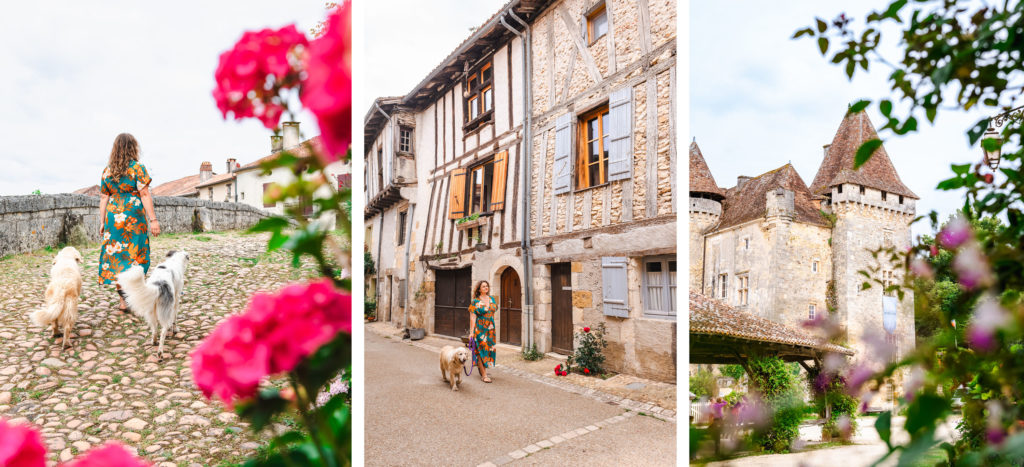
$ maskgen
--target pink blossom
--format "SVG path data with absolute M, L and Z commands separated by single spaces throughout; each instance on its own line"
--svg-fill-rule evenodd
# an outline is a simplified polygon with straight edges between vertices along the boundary
M 972 242 L 958 253 L 954 259 L 952 264 L 952 268 L 957 274 L 959 283 L 969 290 L 971 290 L 990 285 L 992 281 L 992 275 L 987 260 L 977 244 Z
M 847 414 L 843 414 L 837 419 L 836 426 L 840 433 L 840 436 L 844 439 L 849 439 L 852 434 L 852 425 L 851 418 Z
M 323 36 L 310 43 L 306 63 L 307 77 L 303 83 L 300 98 L 304 106 L 317 117 L 326 152 L 319 155 L 325 164 L 341 159 L 347 151 L 351 142 L 352 70 L 351 37 L 351 2 L 344 2 L 332 12 L 328 19 Z
M 830 352 L 825 355 L 823 362 L 823 372 L 832 374 L 837 373 L 844 369 L 847 363 L 845 357 L 837 353 Z
M 933 257 L 934 257 L 938 255 L 938 248 L 935 244 L 931 245 L 929 250 L 930 252 L 930 256 Z
M 990 352 L 996 349 L 998 343 L 996 339 L 996 331 L 1010 322 L 1010 314 L 1002 308 L 994 298 L 986 297 L 981 299 L 975 311 L 967 332 L 967 339 L 971 346 L 983 352 Z
M 46 449 L 38 432 L 27 426 L 9 424 L 4 420 L 0 418 L 0 466 L 23 467 L 42 467 L 46 465 Z
M 937 239 L 940 245 L 948 249 L 955 249 L 967 241 L 972 235 L 971 225 L 961 216 L 959 215 L 952 218 L 939 233 Z
M 923 368 L 919 365 L 916 365 L 911 368 L 909 377 L 904 384 L 904 395 L 909 402 L 912 402 L 917 392 L 924 384 L 926 378 L 926 374 Z
M 910 265 L 910 271 L 916 276 L 922 278 L 930 279 L 934 278 L 934 272 L 928 262 L 920 258 L 915 258 Z
M 279 90 L 297 86 L 301 71 L 298 56 L 308 43 L 304 35 L 298 31 L 293 24 L 277 30 L 267 29 L 245 32 L 232 49 L 221 54 L 215 74 L 216 86 L 212 94 L 225 120 L 230 111 L 236 120 L 255 116 L 269 129 L 276 128 L 284 109 L 278 96 Z
M 863 362 L 852 368 L 847 378 L 847 392 L 854 394 L 858 393 L 862 385 L 872 378 L 875 374 L 875 371 L 870 368 L 867 364 Z
M 143 467 L 151 465 L 137 458 L 130 452 L 120 444 L 116 442 L 110 442 L 100 448 L 93 449 L 68 464 L 67 467 L 106 467 L 110 466 L 125 467 Z
M 860 398 L 860 403 L 859 410 L 862 414 L 868 412 L 871 400 L 877 395 L 877 391 L 869 391 L 862 394 Z
M 254 395 L 262 379 L 266 376 L 292 370 L 298 363 L 335 337 L 340 332 L 351 333 L 351 296 L 336 291 L 328 278 L 309 283 L 289 285 L 274 295 L 262 293 L 254 294 L 244 314 L 230 317 L 216 328 L 192 353 L 193 380 L 208 398 L 217 397 L 230 407 L 236 399 L 244 399 Z
M 986 436 L 990 444 L 998 445 L 1002 443 L 1008 434 L 1003 426 L 1002 420 L 1004 411 L 1002 406 L 997 400 L 989 400 L 986 404 L 986 408 L 988 413 L 986 421 Z

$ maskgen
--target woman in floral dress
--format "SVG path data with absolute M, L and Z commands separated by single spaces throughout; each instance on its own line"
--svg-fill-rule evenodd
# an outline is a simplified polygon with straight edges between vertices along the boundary
M 139 265 L 148 273 L 149 261 L 149 232 L 156 236 L 161 232 L 148 186 L 151 180 L 145 167 L 138 162 L 139 148 L 136 140 L 131 134 L 123 133 L 116 137 L 108 162 L 102 177 L 100 204 L 101 233 L 103 237 L 99 267 L 99 284 L 115 284 L 120 300 L 119 310 L 127 313 L 127 305 L 120 287 L 116 285 L 116 275 L 134 265 Z
M 486 370 L 488 366 L 493 367 L 495 362 L 495 328 L 494 317 L 497 307 L 495 300 L 489 294 L 489 283 L 481 280 L 473 290 L 473 301 L 469 309 L 471 329 L 477 346 L 477 364 L 483 382 L 488 383 L 492 381 L 487 375 Z

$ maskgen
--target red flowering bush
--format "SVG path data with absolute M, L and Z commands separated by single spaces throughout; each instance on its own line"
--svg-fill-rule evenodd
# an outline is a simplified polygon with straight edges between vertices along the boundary
M 323 155 L 325 162 L 337 161 L 347 151 L 351 141 L 352 67 L 351 42 L 351 4 L 347 2 L 337 8 L 328 18 L 324 35 L 310 43 L 306 64 L 307 78 L 302 85 L 301 100 L 304 106 L 317 116 L 326 151 Z
M 41 467 L 45 466 L 46 449 L 38 432 L 26 426 L 9 424 L 0 418 L 0 466 L 8 466 Z
M 584 327 L 583 330 L 585 333 L 589 333 L 590 332 L 590 328 L 588 327 Z
M 121 445 L 115 442 L 110 442 L 100 448 L 94 449 L 89 451 L 84 455 L 68 464 L 67 467 L 142 467 L 151 465 L 140 460 L 133 455 Z
M 296 86 L 300 79 L 300 70 L 293 65 L 298 63 L 308 41 L 292 24 L 278 30 L 266 29 L 254 32 L 246 32 L 232 49 L 221 54 L 215 74 L 216 86 L 212 94 L 225 119 L 230 111 L 236 120 L 251 117 L 258 118 L 268 130 L 276 128 L 286 105 L 279 95 L 279 91 Z
M 192 353 L 192 368 L 194 381 L 208 398 L 217 397 L 230 407 L 236 399 L 250 398 L 255 394 L 261 380 L 268 375 L 291 371 L 297 363 L 331 340 L 340 332 L 351 333 L 351 296 L 337 292 L 328 278 L 306 284 L 296 284 L 285 287 L 277 295 L 257 294 L 253 296 L 245 314 L 233 316 L 216 328 Z

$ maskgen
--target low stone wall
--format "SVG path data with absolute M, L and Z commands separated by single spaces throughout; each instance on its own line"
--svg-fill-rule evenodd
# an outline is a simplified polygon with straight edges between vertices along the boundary
M 75 194 L 57 194 L 53 195 L 0 196 L 0 257 L 63 244 L 76 245 L 101 241 L 98 197 Z M 270 214 L 248 205 L 177 197 L 154 197 L 154 206 L 163 233 L 173 233 L 228 230 L 248 228 Z

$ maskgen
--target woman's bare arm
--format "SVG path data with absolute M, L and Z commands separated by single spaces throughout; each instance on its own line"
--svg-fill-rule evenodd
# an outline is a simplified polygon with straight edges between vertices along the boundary
M 156 218 L 152 198 L 147 184 L 139 192 L 146 214 L 147 219 L 151 233 L 155 236 L 159 236 L 161 231 L 159 222 Z
M 106 218 L 105 215 L 109 196 L 104 194 L 100 194 L 99 213 L 99 221 L 101 225 L 101 229 L 100 231 L 102 234 L 105 230 L 105 222 Z

